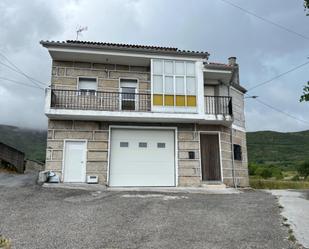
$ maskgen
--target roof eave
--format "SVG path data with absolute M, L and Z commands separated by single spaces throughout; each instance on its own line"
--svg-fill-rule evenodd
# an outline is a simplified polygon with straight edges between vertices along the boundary
M 102 47 L 102 46 L 94 44 L 86 44 L 88 45 L 83 44 L 75 43 L 77 44 L 72 43 L 58 42 L 40 41 L 40 44 L 44 47 L 48 49 L 49 48 L 55 47 L 64 48 L 75 48 L 98 49 L 114 51 L 130 52 L 143 53 L 159 54 L 168 55 L 172 55 L 189 56 L 191 57 L 204 59 L 205 57 L 207 60 L 210 54 L 206 52 L 200 53 L 196 52 L 180 51 L 169 51 L 165 50 L 161 51 L 156 49 L 132 48 L 119 47 L 111 46 L 106 46 Z

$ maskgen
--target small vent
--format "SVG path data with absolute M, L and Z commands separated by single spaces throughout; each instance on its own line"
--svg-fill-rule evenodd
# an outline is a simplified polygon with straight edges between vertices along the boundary
M 157 148 L 165 148 L 166 146 L 166 144 L 164 143 L 157 143 Z
M 129 147 L 129 143 L 127 142 L 120 142 L 120 147 Z
M 139 142 L 139 147 L 142 148 L 147 148 L 147 143 L 145 142 Z

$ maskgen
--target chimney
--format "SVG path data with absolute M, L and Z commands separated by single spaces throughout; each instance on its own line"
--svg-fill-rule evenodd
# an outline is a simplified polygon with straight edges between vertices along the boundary
M 228 60 L 228 65 L 233 66 L 237 65 L 236 60 L 238 58 L 234 57 L 229 57 Z

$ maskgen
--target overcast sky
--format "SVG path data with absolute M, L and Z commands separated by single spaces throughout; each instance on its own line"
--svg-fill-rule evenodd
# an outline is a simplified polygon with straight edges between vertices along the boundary
M 280 29 L 225 3 L 220 0 L 151 0 L 95 0 L 55 1 L 34 0 L 30 1 L 0 0 L 0 51 L 26 73 L 48 85 L 50 81 L 51 60 L 46 49 L 40 46 L 39 40 L 60 40 L 75 39 L 77 25 L 88 26 L 88 31 L 84 32 L 80 40 L 102 41 L 178 47 L 182 49 L 207 51 L 211 54 L 210 61 L 225 62 L 229 56 L 237 56 L 240 67 L 241 84 L 248 88 L 308 61 L 309 51 L 309 41 Z M 47 129 L 47 119 L 44 115 L 44 90 L 19 85 L 0 79 L 0 124 L 8 124 L 18 126 Z M 258 95 L 260 100 L 269 104 L 300 119 L 309 121 L 309 103 L 299 103 L 302 87 L 309 79 L 309 65 L 247 93 L 251 95 Z M 299 33 L 309 37 L 309 17 L 306 17 L 301 0 L 229 0 L 229 1 Z M 248 131 L 263 130 L 289 131 L 308 130 L 309 124 L 298 121 L 268 108 L 253 99 L 246 99 L 246 123 Z M 21 75 L 0 64 L 0 76 L 31 84 L 31 82 Z M 0 55 L 0 63 L 8 63 Z

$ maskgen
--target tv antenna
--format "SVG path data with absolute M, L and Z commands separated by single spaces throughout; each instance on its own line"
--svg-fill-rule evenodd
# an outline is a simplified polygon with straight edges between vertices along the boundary
M 87 31 L 88 29 L 88 27 L 86 26 L 83 27 L 79 26 L 76 31 L 76 40 L 78 40 L 79 36 L 83 31 Z

